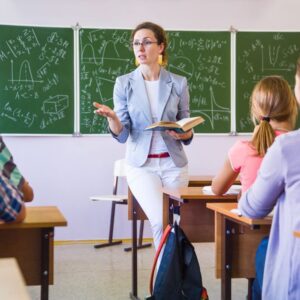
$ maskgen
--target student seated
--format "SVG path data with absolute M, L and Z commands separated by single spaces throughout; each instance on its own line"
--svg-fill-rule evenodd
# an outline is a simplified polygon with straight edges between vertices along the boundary
M 262 300 L 274 299 L 283 300 L 287 299 L 292 300 L 300 299 L 300 240 L 292 235 L 294 230 L 300 230 L 300 157 L 299 153 L 300 145 L 300 129 L 278 137 L 274 143 L 270 148 L 264 158 L 257 177 L 254 183 L 248 191 L 243 194 L 238 204 L 239 209 L 243 215 L 253 218 L 261 218 L 267 216 L 274 207 L 274 213 L 266 256 L 263 278 L 262 293 Z M 295 94 L 300 105 L 300 60 L 298 60 L 296 77 Z
M 254 88 L 251 97 L 251 114 L 253 122 L 255 126 L 252 139 L 250 140 L 237 141 L 228 152 L 228 156 L 222 168 L 212 182 L 212 190 L 214 194 L 221 195 L 227 192 L 227 191 L 239 175 L 242 187 L 242 194 L 251 186 L 255 179 L 263 158 L 268 149 L 274 141 L 275 137 L 293 129 L 295 125 L 298 112 L 298 106 L 292 91 L 287 81 L 278 76 L 268 76 L 259 81 Z
M 25 206 L 22 200 L 22 197 L 20 192 L 17 188 L 13 186 L 7 177 L 0 173 L 0 224 L 4 222 L 20 222 L 24 220 L 26 211 L 25 210 Z
M 29 184 L 20 172 L 13 160 L 13 158 L 9 150 L 5 144 L 2 137 L 0 135 L 0 171 L 3 175 L 9 179 L 10 183 L 18 189 L 21 194 L 22 200 L 25 202 L 29 202 L 33 200 L 34 196 L 33 190 Z
M 29 184 L 22 175 L 14 162 L 13 158 L 9 150 L 6 146 L 1 136 L 0 137 L 0 223 L 7 222 L 20 222 L 24 220 L 25 216 L 25 206 L 23 202 L 28 202 L 33 200 L 34 195 L 33 190 Z

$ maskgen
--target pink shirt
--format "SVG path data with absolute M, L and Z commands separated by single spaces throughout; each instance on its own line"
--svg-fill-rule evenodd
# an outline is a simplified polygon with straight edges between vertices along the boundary
M 233 170 L 239 174 L 242 187 L 242 193 L 248 190 L 248 189 L 253 183 L 257 177 L 257 173 L 262 161 L 263 157 L 258 156 L 256 149 L 252 145 L 250 141 L 237 141 L 232 147 L 229 151 L 228 156 L 230 162 Z M 275 131 L 276 136 L 280 135 L 285 132 L 279 131 Z

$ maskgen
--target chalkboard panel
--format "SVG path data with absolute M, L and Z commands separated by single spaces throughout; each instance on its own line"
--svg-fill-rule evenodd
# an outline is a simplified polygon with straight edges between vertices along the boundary
M 231 112 L 230 101 L 230 32 L 207 32 L 185 31 L 169 31 L 169 61 L 168 68 L 170 71 L 187 77 L 190 91 L 190 104 L 191 116 L 201 115 L 206 121 L 195 128 L 195 132 L 204 133 L 226 133 L 230 132 L 230 116 Z
M 92 105 L 94 101 L 113 107 L 113 101 L 112 97 L 114 84 L 117 77 L 131 71 L 135 68 L 134 57 L 131 47 L 130 40 L 131 30 L 105 29 L 81 29 L 79 34 L 80 48 L 79 54 L 80 58 L 80 132 L 88 134 L 97 133 L 107 133 L 107 123 L 106 119 L 93 113 L 94 109 Z
M 230 131 L 230 32 L 169 31 L 169 62 L 167 67 L 170 71 L 187 77 L 190 90 L 190 107 L 192 116 L 200 115 L 204 117 L 206 121 L 203 125 L 196 127 L 196 132 L 221 133 Z M 107 133 L 107 124 L 105 119 L 93 114 L 92 102 L 96 100 L 113 108 L 112 96 L 114 83 L 117 76 L 130 72 L 135 68 L 134 61 L 134 55 L 130 43 L 131 30 L 99 29 L 80 29 L 80 133 Z
M 2 26 L 0 28 L 0 67 L 1 71 L 0 82 L 0 133 L 7 133 L 59 134 L 67 133 L 73 133 L 74 121 L 74 85 L 73 32 L 72 28 L 54 28 L 19 26 Z
M 236 54 L 237 58 L 236 63 L 236 127 L 238 132 L 252 132 L 253 128 L 249 113 L 249 99 L 254 86 L 259 80 L 265 76 L 272 75 L 282 75 L 290 84 L 292 88 L 294 85 L 295 65 L 300 52 L 300 32 L 238 32 L 236 42 Z M 299 128 L 299 120 L 297 125 Z

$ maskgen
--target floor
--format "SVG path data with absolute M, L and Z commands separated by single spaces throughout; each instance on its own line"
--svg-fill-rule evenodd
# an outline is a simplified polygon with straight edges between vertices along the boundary
M 59 245 L 55 246 L 54 286 L 50 286 L 49 296 L 49 300 L 124 300 L 129 299 L 129 293 L 131 290 L 131 253 L 122 251 L 126 244 L 99 249 L 94 249 L 93 245 L 89 244 L 74 244 L 70 245 Z M 214 243 L 198 243 L 194 244 L 200 265 L 204 286 L 207 288 L 210 300 L 216 300 L 220 299 L 220 279 L 215 279 L 214 266 Z M 145 298 L 149 293 L 149 282 L 150 272 L 154 255 L 154 247 L 150 248 L 139 250 L 138 255 L 138 294 L 141 300 Z M 246 300 L 247 281 L 244 279 L 234 279 L 232 286 L 232 300 Z M 40 286 L 28 287 L 30 295 L 33 300 L 40 299 Z

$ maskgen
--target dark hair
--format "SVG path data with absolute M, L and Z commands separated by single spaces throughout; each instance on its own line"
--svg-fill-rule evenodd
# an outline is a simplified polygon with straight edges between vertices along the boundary
M 168 58 L 167 52 L 166 50 L 168 45 L 167 36 L 165 31 L 162 27 L 157 24 L 150 22 L 144 22 L 136 26 L 136 28 L 132 31 L 131 36 L 131 40 L 133 40 L 136 33 L 138 31 L 142 29 L 147 29 L 152 31 L 158 43 L 158 45 L 164 44 L 164 49 L 162 53 L 162 64 L 165 65 L 167 64 Z

